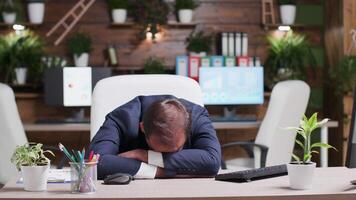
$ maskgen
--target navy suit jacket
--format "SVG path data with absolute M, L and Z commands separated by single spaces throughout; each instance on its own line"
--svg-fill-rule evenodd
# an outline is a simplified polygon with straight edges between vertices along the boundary
M 143 114 L 152 103 L 158 100 L 177 97 L 166 95 L 158 95 L 156 96 L 139 96 L 119 107 L 107 115 L 105 121 L 91 142 L 90 149 L 101 155 L 98 165 L 98 175 L 99 179 L 103 179 L 108 175 L 120 172 L 135 175 L 140 168 L 141 162 L 137 160 L 122 157 L 117 154 L 136 149 L 149 149 L 144 135 L 139 128 L 139 124 L 142 120 Z M 207 175 L 209 176 L 217 174 L 220 167 L 221 159 L 221 148 L 207 111 L 205 108 L 183 99 L 179 99 L 191 114 L 191 131 L 187 140 L 182 150 L 174 153 L 163 153 L 164 168 L 164 172 L 167 177 L 172 177 L 176 175 Z

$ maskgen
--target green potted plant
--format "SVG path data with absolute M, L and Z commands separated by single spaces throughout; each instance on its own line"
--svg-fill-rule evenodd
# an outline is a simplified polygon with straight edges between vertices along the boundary
M 4 23 L 9 24 L 13 24 L 15 23 L 17 14 L 16 13 L 16 8 L 15 3 L 11 0 L 5 0 L 7 1 L 3 1 L 1 5 L 2 16 Z
M 194 0 L 176 0 L 175 7 L 175 11 L 177 12 L 179 20 L 182 23 L 188 23 L 192 22 L 193 16 L 193 10 L 198 7 L 198 3 Z
M 325 143 L 315 142 L 317 143 L 312 143 L 311 139 L 313 134 L 315 130 L 321 127 L 328 122 L 329 119 L 324 119 L 318 122 L 317 117 L 317 113 L 315 113 L 308 119 L 305 115 L 300 122 L 300 127 L 290 127 L 288 128 L 296 131 L 299 136 L 300 134 L 302 141 L 296 139 L 296 143 L 300 146 L 303 151 L 302 155 L 300 157 L 294 154 L 291 155 L 295 161 L 288 164 L 287 165 L 288 174 L 290 183 L 290 187 L 293 189 L 312 189 L 312 184 L 313 177 L 315 166 L 316 168 L 316 163 L 311 161 L 312 155 L 314 153 L 319 153 L 315 148 L 331 148 L 336 149 L 330 145 Z
M 149 57 L 144 63 L 144 73 L 147 74 L 164 74 L 165 72 L 165 68 L 164 61 L 162 59 L 154 57 Z
M 296 15 L 296 0 L 279 0 L 280 10 L 281 20 L 282 24 L 289 25 L 295 24 L 294 23 Z
M 43 150 L 43 145 L 39 143 L 37 144 L 26 144 L 21 146 L 17 146 L 11 158 L 11 162 L 16 165 L 17 169 L 21 172 L 23 178 L 24 186 L 25 191 L 43 191 L 47 189 L 47 182 L 50 165 L 50 160 L 44 154 L 47 153 L 54 156 L 53 152 L 49 150 Z
M 267 40 L 269 47 L 268 56 L 267 60 L 265 64 L 266 78 L 266 82 L 267 86 L 272 88 L 274 84 L 280 81 L 292 79 L 298 79 L 305 80 L 307 77 L 307 67 L 316 67 L 316 62 L 314 56 L 308 43 L 306 40 L 305 36 L 296 34 L 291 31 L 282 36 L 283 37 L 269 36 L 268 35 Z
M 45 0 L 27 0 L 27 7 L 28 15 L 30 23 L 37 24 L 39 24 L 43 23 L 45 11 Z
M 128 4 L 128 0 L 107 0 L 107 2 L 111 11 L 112 17 L 114 23 L 123 23 L 126 21 L 127 15 Z
M 147 36 L 150 35 L 152 40 L 156 40 L 156 35 L 160 30 L 159 26 L 167 24 L 167 16 L 169 12 L 169 8 L 167 4 L 164 0 L 132 0 L 130 4 L 130 11 L 135 21 L 137 22 L 140 29 L 139 36 L 137 36 L 141 39 L 146 39 Z
M 92 41 L 90 35 L 83 33 L 78 32 L 73 35 L 68 41 L 68 47 L 69 53 L 73 54 L 75 66 L 80 67 L 87 67 L 89 63 L 89 53 L 91 52 L 92 48 Z
M 41 58 L 43 54 L 44 43 L 37 35 L 30 31 L 24 31 L 19 34 L 13 32 L 6 35 L 0 37 L 0 69 L 5 75 L 5 82 L 13 82 L 17 84 L 25 84 L 28 72 L 33 74 L 41 64 Z
M 344 95 L 353 91 L 354 91 L 356 84 L 356 56 L 345 56 L 340 62 L 339 66 L 337 66 L 330 68 L 329 72 L 329 76 L 332 81 L 331 82 L 336 89 L 335 92 L 336 95 Z
M 192 56 L 197 55 L 202 57 L 207 55 L 207 54 L 211 52 L 212 45 L 213 41 L 213 39 L 212 35 L 206 34 L 203 32 L 202 31 L 195 33 L 191 33 L 187 39 L 186 40 L 187 45 L 186 48 L 187 50 Z

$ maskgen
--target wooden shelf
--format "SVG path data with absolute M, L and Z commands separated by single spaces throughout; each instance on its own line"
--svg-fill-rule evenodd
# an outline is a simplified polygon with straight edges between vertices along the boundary
M 169 28 L 193 28 L 198 24 L 194 22 L 190 23 L 180 23 L 176 21 L 168 21 L 166 25 L 163 25 Z M 134 26 L 137 24 L 134 22 L 126 22 L 124 23 L 112 23 L 111 22 L 110 27 L 115 28 L 129 28 Z
M 16 22 L 15 24 L 22 25 L 26 27 L 38 27 L 44 25 L 42 24 L 34 24 L 27 22 Z M 8 24 L 1 22 L 0 25 L 0 27 L 5 27 L 12 28 L 12 27 L 14 24 Z
M 110 27 L 131 27 L 135 25 L 135 23 L 134 22 L 130 22 L 118 23 L 113 23 L 113 21 L 110 25 Z
M 290 26 L 292 30 L 293 29 L 317 29 L 322 30 L 323 26 L 321 25 L 314 25 L 298 24 L 287 25 L 285 24 L 262 24 L 262 26 L 263 26 L 265 30 L 276 29 L 278 29 L 279 26 Z
M 43 94 L 39 93 L 15 93 L 15 98 L 18 99 L 29 99 L 42 98 L 43 96 Z

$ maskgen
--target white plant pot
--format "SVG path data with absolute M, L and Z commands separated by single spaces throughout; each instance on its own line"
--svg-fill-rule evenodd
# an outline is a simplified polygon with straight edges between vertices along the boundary
M 179 21 L 182 23 L 188 23 L 192 22 L 193 16 L 193 10 L 189 9 L 181 9 L 181 11 L 180 9 L 178 13 L 179 19 Z
M 127 10 L 125 9 L 114 9 L 110 12 L 112 12 L 112 18 L 114 23 L 124 23 L 126 21 L 127 15 Z
M 43 191 L 47 190 L 47 181 L 49 172 L 50 164 L 49 164 L 45 166 L 21 166 L 21 173 L 23 178 L 24 188 L 27 191 Z
M 27 68 L 15 68 L 16 79 L 16 83 L 20 85 L 22 85 L 26 83 L 27 75 Z
M 82 53 L 82 54 L 78 56 L 79 55 L 74 55 L 74 60 L 75 66 L 80 67 L 87 67 L 89 63 L 89 54 L 87 53 Z
M 12 13 L 2 12 L 2 15 L 4 23 L 9 24 L 14 24 L 16 20 L 16 13 Z
M 29 21 L 34 24 L 39 24 L 43 23 L 45 10 L 45 3 L 29 3 L 27 7 L 28 9 Z
M 207 52 L 198 52 L 200 53 L 194 52 L 189 52 L 190 57 L 191 56 L 202 57 L 206 57 L 207 56 Z
M 314 175 L 314 171 L 316 167 L 316 163 L 307 164 L 307 165 L 292 163 L 288 163 L 287 166 L 288 174 L 289 178 L 290 186 L 293 189 L 302 190 L 311 189 L 312 187 L 313 179 Z
M 289 25 L 295 24 L 294 23 L 296 16 L 296 5 L 281 5 L 280 8 L 280 12 L 282 24 Z

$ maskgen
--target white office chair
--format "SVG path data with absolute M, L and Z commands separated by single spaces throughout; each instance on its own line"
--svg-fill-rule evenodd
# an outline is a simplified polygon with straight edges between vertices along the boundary
M 17 173 L 16 167 L 9 161 L 17 145 L 22 145 L 27 143 L 27 138 L 25 134 L 24 130 L 18 111 L 13 90 L 9 86 L 0 83 L 0 145 L 0 184 L 5 184 L 9 179 L 14 177 Z
M 141 95 L 155 95 L 166 94 L 173 95 L 179 98 L 182 98 L 203 106 L 203 95 L 198 83 L 192 79 L 186 77 L 173 75 L 122 75 L 120 76 L 116 76 L 104 79 L 98 82 L 95 87 L 93 93 L 91 111 L 91 139 L 93 138 L 103 123 L 107 114 L 119 106 L 124 104 L 131 100 L 135 97 Z
M 306 110 L 310 93 L 310 88 L 305 82 L 297 80 L 287 81 L 280 82 L 273 88 L 266 114 L 262 122 L 255 140 L 254 142 L 233 142 L 222 145 L 222 148 L 229 148 L 238 145 L 250 150 L 250 151 L 254 158 L 239 158 L 228 160 L 226 162 L 227 168 L 233 169 L 234 167 L 241 168 L 256 168 L 288 163 L 291 159 L 291 155 L 293 151 L 296 134 L 296 132 L 294 131 L 284 129 L 287 127 L 297 127 Z

